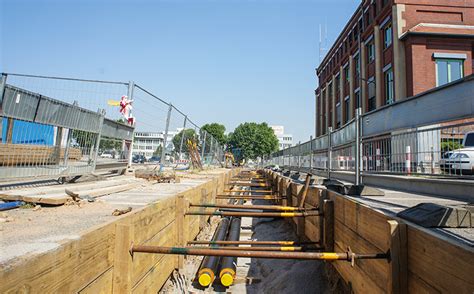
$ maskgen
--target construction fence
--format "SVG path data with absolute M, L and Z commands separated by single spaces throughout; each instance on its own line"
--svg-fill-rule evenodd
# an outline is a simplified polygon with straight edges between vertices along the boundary
M 337 130 L 328 129 L 327 134 L 289 148 L 274 153 L 265 160 L 265 164 L 278 166 L 289 169 L 318 171 L 331 176 L 331 172 L 351 172 L 355 174 L 356 182 L 360 181 L 360 173 L 396 174 L 401 175 L 473 178 L 474 168 L 474 76 L 472 75 L 463 79 L 387 106 L 360 116 L 360 109 L 356 110 L 356 117 Z
M 175 106 L 167 102 L 133 82 L 117 82 L 3 73 L 0 82 L 0 178 L 7 180 L 17 178 L 63 178 L 79 176 L 103 169 L 124 168 L 128 165 L 147 165 L 156 164 L 166 168 L 190 168 L 190 154 L 198 155 L 203 166 L 218 166 L 224 158 L 223 146 L 211 135 L 197 125 Z M 131 107 L 123 107 L 131 102 Z

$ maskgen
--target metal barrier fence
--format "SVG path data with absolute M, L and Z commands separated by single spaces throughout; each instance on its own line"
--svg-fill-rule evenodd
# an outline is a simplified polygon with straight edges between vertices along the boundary
M 206 165 L 219 165 L 223 160 L 223 148 L 213 137 L 200 128 L 186 115 L 170 103 L 165 101 L 133 82 L 118 82 L 13 74 L 2 74 L 0 85 L 0 179 L 36 177 L 66 177 L 85 174 L 104 168 L 124 167 L 130 164 L 159 164 L 171 167 L 187 166 L 189 162 L 188 140 L 193 140 L 196 148 Z M 127 123 L 120 112 L 120 101 L 123 95 L 134 102 L 132 113 L 136 122 L 133 126 Z
M 327 134 L 298 145 L 274 153 L 264 162 L 268 165 L 272 164 L 291 169 L 308 169 L 325 173 L 330 177 L 332 172 L 355 172 L 355 181 L 360 183 L 360 173 L 369 173 L 473 178 L 474 168 L 474 75 L 471 76 L 393 104 L 355 118 L 337 130 L 328 129 Z

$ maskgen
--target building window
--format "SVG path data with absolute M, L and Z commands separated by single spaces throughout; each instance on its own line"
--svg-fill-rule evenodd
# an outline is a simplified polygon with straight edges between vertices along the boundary
M 437 82 L 436 86 L 440 86 L 451 82 L 461 78 L 464 76 L 463 69 L 463 65 L 464 59 L 436 59 L 436 70 Z
M 336 106 L 336 128 L 340 128 L 341 127 L 342 115 L 341 103 L 337 103 Z
M 373 110 L 375 110 L 376 106 L 375 84 L 374 79 L 374 78 L 372 77 L 368 79 L 368 110 L 369 112 Z
M 390 68 L 384 72 L 384 76 L 385 94 L 385 98 L 386 104 L 390 104 L 394 102 L 394 93 L 393 76 L 393 72 L 392 68 Z
M 358 109 L 359 108 L 361 103 L 360 102 L 360 90 L 356 92 L 355 93 L 355 101 L 356 109 Z
M 346 98 L 345 96 L 344 103 L 344 117 L 345 121 L 348 121 L 350 116 L 350 99 L 348 95 Z
M 392 31 L 392 27 L 393 26 L 389 25 L 384 29 L 384 47 L 385 49 L 389 47 L 392 43 L 392 35 L 393 37 Z
M 350 79 L 349 70 L 349 66 L 345 66 L 347 67 L 344 67 L 344 76 L 346 83 L 349 83 Z
M 360 67 L 359 56 L 358 54 L 354 57 L 355 67 L 355 72 L 356 78 L 357 80 L 360 74 Z
M 367 45 L 367 53 L 368 63 L 370 63 L 374 61 L 375 59 L 375 45 L 373 40 L 371 40 Z

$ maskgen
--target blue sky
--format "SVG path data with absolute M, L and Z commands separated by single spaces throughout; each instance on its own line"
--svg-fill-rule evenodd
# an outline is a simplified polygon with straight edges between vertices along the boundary
M 251 121 L 282 125 L 298 140 L 305 141 L 314 133 L 314 90 L 317 84 L 314 70 L 318 63 L 318 38 L 319 24 L 327 23 L 329 44 L 335 39 L 359 3 L 351 0 L 303 1 L 294 0 L 256 1 L 233 0 L 211 1 L 104 1 L 84 1 L 0 0 L 0 45 L 0 71 L 34 74 L 123 81 L 133 80 L 176 106 L 186 113 L 198 124 L 213 122 L 223 123 L 230 131 L 242 122 Z M 141 115 L 136 112 L 138 121 Z

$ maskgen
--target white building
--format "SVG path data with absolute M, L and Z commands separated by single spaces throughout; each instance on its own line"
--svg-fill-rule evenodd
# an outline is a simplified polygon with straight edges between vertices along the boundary
M 164 132 L 135 132 L 134 137 L 132 152 L 132 156 L 137 155 L 144 155 L 147 159 L 151 158 L 158 148 L 158 147 L 163 145 Z M 167 150 L 173 150 L 174 148 L 172 141 L 175 135 L 179 133 L 179 131 L 169 131 L 167 138 Z M 161 154 L 157 155 L 161 157 Z
M 279 150 L 285 149 L 290 147 L 293 146 L 293 136 L 290 134 L 285 134 L 284 130 L 284 126 L 269 126 L 273 129 L 274 133 L 278 139 L 279 143 Z

